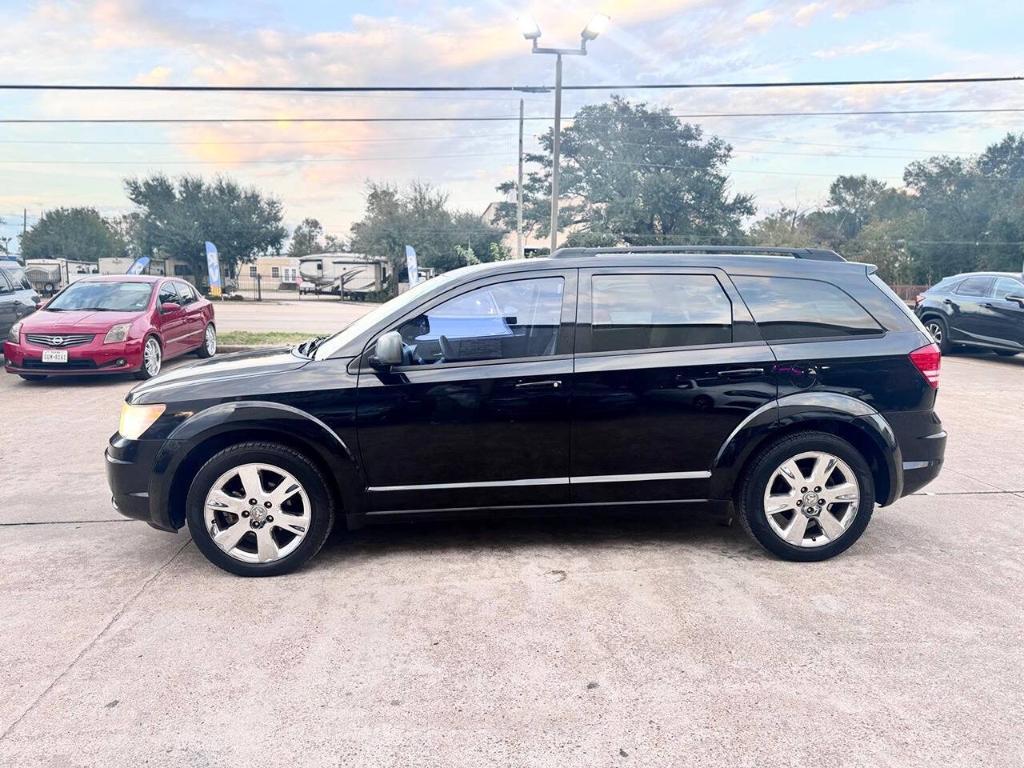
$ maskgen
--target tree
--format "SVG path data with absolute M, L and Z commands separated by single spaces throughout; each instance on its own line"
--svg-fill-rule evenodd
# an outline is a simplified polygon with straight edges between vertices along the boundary
M 63 258 L 94 262 L 103 257 L 124 256 L 125 243 L 111 225 L 93 208 L 78 207 L 52 209 L 44 212 L 40 220 L 21 236 L 21 251 L 24 259 Z
M 345 250 L 345 244 L 338 238 L 325 232 L 319 221 L 314 218 L 306 218 L 294 229 L 287 252 L 289 256 L 300 257 L 312 254 L 339 252 Z
M 10 244 L 13 239 L 11 236 L 2 235 L 0 238 L 0 255 L 5 257 L 10 256 Z M 0 219 L 0 227 L 4 226 L 6 222 L 1 216 Z
M 352 251 L 388 259 L 392 266 L 392 275 L 399 276 L 405 265 L 405 245 L 412 245 L 416 250 L 420 266 L 443 272 L 477 261 L 489 261 L 505 254 L 500 245 L 504 232 L 482 220 L 480 216 L 470 212 L 448 209 L 448 195 L 426 184 L 413 183 L 405 192 L 389 185 L 370 182 L 368 188 L 364 218 L 352 225 Z
M 742 238 L 741 221 L 755 212 L 751 196 L 730 194 L 724 168 L 731 155 L 731 147 L 716 136 L 705 140 L 701 127 L 682 123 L 666 109 L 652 109 L 614 96 L 609 103 L 584 107 L 577 112 L 573 124 L 562 132 L 559 228 L 575 229 L 574 242 L 626 243 L 636 245 L 667 243 L 711 243 L 734 242 Z M 531 232 L 539 236 L 549 235 L 549 221 L 553 136 L 550 130 L 540 137 L 543 153 L 527 155 L 527 161 L 538 168 L 529 172 L 524 185 L 524 218 Z M 515 204 L 507 202 L 498 205 L 496 219 L 510 229 L 514 227 Z M 496 189 L 508 195 L 515 193 L 515 181 L 506 181 Z
M 230 179 L 219 177 L 210 182 L 196 176 L 185 176 L 173 181 L 162 174 L 143 179 L 125 179 L 127 197 L 139 208 L 139 236 L 142 253 L 149 254 L 156 252 L 165 256 L 190 261 L 196 274 L 206 274 L 205 240 L 214 242 L 220 255 L 222 267 L 229 278 L 235 276 L 239 263 L 250 261 L 257 256 L 279 253 L 288 231 L 282 226 L 282 207 L 280 202 L 252 188 L 243 188 Z

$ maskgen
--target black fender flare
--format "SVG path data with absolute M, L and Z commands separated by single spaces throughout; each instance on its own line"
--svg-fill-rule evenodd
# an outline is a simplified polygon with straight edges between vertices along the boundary
M 894 431 L 885 418 L 869 405 L 853 396 L 827 392 L 799 392 L 768 403 L 748 415 L 722 444 L 713 464 L 711 498 L 731 498 L 734 487 L 747 462 L 767 441 L 802 425 L 827 431 L 830 425 L 843 425 L 846 432 L 873 447 L 881 463 L 887 488 L 876 487 L 876 495 L 882 507 L 902 496 L 903 482 L 902 455 Z M 876 472 L 876 486 L 882 478 Z
M 176 426 L 167 437 L 156 456 L 149 486 L 151 522 L 156 527 L 174 532 L 184 524 L 183 509 L 177 509 L 173 502 L 181 488 L 175 488 L 177 476 L 195 450 L 212 439 L 246 432 L 258 436 L 253 439 L 273 439 L 278 436 L 281 441 L 304 450 L 325 470 L 326 478 L 338 494 L 343 510 L 353 511 L 358 503 L 358 489 L 362 483 L 360 470 L 354 453 L 336 432 L 318 418 L 293 406 L 267 401 L 238 401 L 218 404 L 195 414 Z

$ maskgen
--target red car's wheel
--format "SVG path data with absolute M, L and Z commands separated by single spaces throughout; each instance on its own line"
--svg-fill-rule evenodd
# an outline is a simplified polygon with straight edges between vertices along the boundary
M 139 380 L 146 380 L 154 377 L 158 375 L 162 366 L 162 349 L 159 340 L 154 336 L 149 336 L 146 340 L 143 349 L 143 360 L 140 369 L 135 375 Z

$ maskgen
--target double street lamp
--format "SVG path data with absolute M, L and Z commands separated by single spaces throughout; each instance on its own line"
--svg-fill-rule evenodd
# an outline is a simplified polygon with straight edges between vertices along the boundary
M 607 15 L 599 14 L 594 16 L 582 31 L 579 47 L 573 48 L 543 48 L 538 46 L 538 40 L 541 36 L 541 31 L 535 20 L 528 16 L 518 17 L 523 38 L 532 41 L 532 54 L 552 54 L 556 56 L 555 105 L 552 151 L 551 226 L 551 254 L 557 249 L 559 196 L 561 109 L 562 72 L 562 56 L 587 56 L 587 43 L 597 38 L 606 28 L 610 20 Z

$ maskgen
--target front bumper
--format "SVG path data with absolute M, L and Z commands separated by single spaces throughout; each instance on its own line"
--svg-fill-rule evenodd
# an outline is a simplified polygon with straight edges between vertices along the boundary
M 150 495 L 156 473 L 161 450 L 167 442 L 163 440 L 129 440 L 116 433 L 111 438 L 105 452 L 106 475 L 112 494 L 112 504 L 115 510 L 127 517 L 145 521 L 155 528 L 173 532 L 178 529 L 170 520 L 164 494 Z
M 68 358 L 67 363 L 42 363 L 42 353 L 56 348 L 29 343 L 23 335 L 19 343 L 5 341 L 3 346 L 5 369 L 8 373 L 48 376 L 106 374 L 135 371 L 141 368 L 143 357 L 142 340 L 132 339 L 121 343 L 103 344 L 103 334 L 97 334 L 93 341 L 86 344 L 67 348 Z

